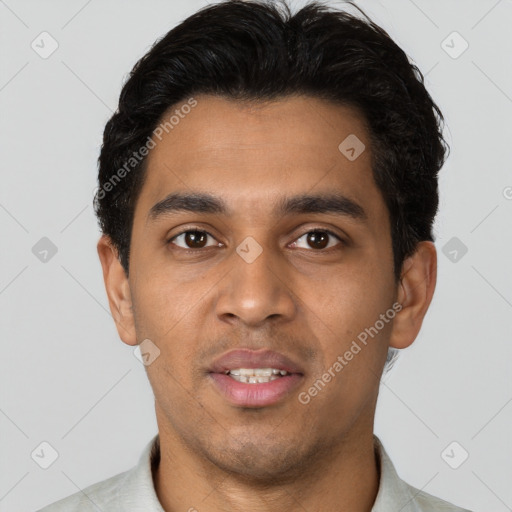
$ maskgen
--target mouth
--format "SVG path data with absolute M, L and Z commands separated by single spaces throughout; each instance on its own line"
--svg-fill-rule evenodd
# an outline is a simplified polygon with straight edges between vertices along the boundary
M 304 373 L 298 364 L 282 354 L 267 350 L 254 351 L 246 349 L 240 349 L 229 352 L 214 362 L 209 372 L 209 376 L 213 382 L 215 390 L 231 405 L 239 407 L 254 408 L 266 407 L 282 401 L 291 394 L 303 379 Z
M 275 368 L 238 368 L 231 370 L 226 370 L 225 374 L 239 382 L 252 384 L 265 383 L 273 381 L 291 374 L 286 371 Z

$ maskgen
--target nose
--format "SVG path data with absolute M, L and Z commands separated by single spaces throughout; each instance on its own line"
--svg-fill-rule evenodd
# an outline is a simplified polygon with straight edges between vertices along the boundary
M 219 284 L 218 295 L 215 307 L 217 316 L 222 321 L 232 323 L 238 322 L 251 327 L 259 327 L 267 322 L 290 321 L 297 312 L 297 305 L 285 263 L 279 256 L 278 252 L 249 241 L 249 245 L 241 244 L 239 248 L 239 252 L 233 251 L 229 264 L 232 269 L 225 278 Z

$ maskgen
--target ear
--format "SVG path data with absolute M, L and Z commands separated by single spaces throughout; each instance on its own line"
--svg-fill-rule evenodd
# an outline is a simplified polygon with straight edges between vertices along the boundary
M 434 293 L 437 276 L 437 253 L 434 243 L 429 241 L 423 241 L 418 244 L 416 252 L 404 261 L 401 277 L 398 286 L 398 294 L 397 301 L 402 305 L 402 309 L 398 312 L 394 319 L 390 339 L 390 346 L 399 349 L 406 348 L 414 342 L 418 334 Z
M 123 342 L 129 345 L 137 345 L 131 295 L 128 279 L 118 257 L 118 253 L 108 236 L 103 235 L 98 242 L 97 249 L 103 272 L 103 276 L 111 312 L 117 328 L 119 336 Z

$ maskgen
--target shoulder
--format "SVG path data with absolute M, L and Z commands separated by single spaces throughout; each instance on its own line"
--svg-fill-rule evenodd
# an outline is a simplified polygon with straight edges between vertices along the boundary
M 45 507 L 36 512 L 96 512 L 100 510 L 106 511 L 109 510 L 116 511 L 115 506 L 119 503 L 117 498 L 119 493 L 119 489 L 123 487 L 123 483 L 126 477 L 129 472 L 127 471 L 91 485 L 80 491 Z
M 397 472 L 395 467 L 381 440 L 374 434 L 374 442 L 375 450 L 380 469 L 380 483 L 378 492 L 372 512 L 388 512 L 400 510 L 403 512 L 472 512 L 442 499 L 427 493 L 411 485 L 401 478 Z
M 159 461 L 159 437 L 157 433 L 146 445 L 140 456 L 139 461 L 135 466 L 128 470 L 91 485 L 82 490 L 45 507 L 36 512 L 125 512 L 129 510 L 139 510 L 159 512 L 164 512 L 159 502 L 153 485 L 152 466 Z
M 417 506 L 415 510 L 419 512 L 472 512 L 467 509 L 462 508 L 440 498 L 427 493 L 416 488 L 404 482 L 404 484 L 408 489 L 412 499 Z

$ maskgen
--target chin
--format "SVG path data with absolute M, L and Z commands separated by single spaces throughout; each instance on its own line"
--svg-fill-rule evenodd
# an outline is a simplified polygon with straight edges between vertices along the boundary
M 204 455 L 218 467 L 224 471 L 231 474 L 236 478 L 247 481 L 254 485 L 266 486 L 272 484 L 296 481 L 298 476 L 304 475 L 306 465 L 310 467 L 307 461 L 311 459 L 304 451 L 304 441 L 290 442 L 286 445 L 276 439 L 274 443 L 263 440 L 259 444 L 256 438 L 250 440 L 241 440 L 237 443 L 231 442 L 223 446 L 219 444 L 209 447 L 208 454 Z

